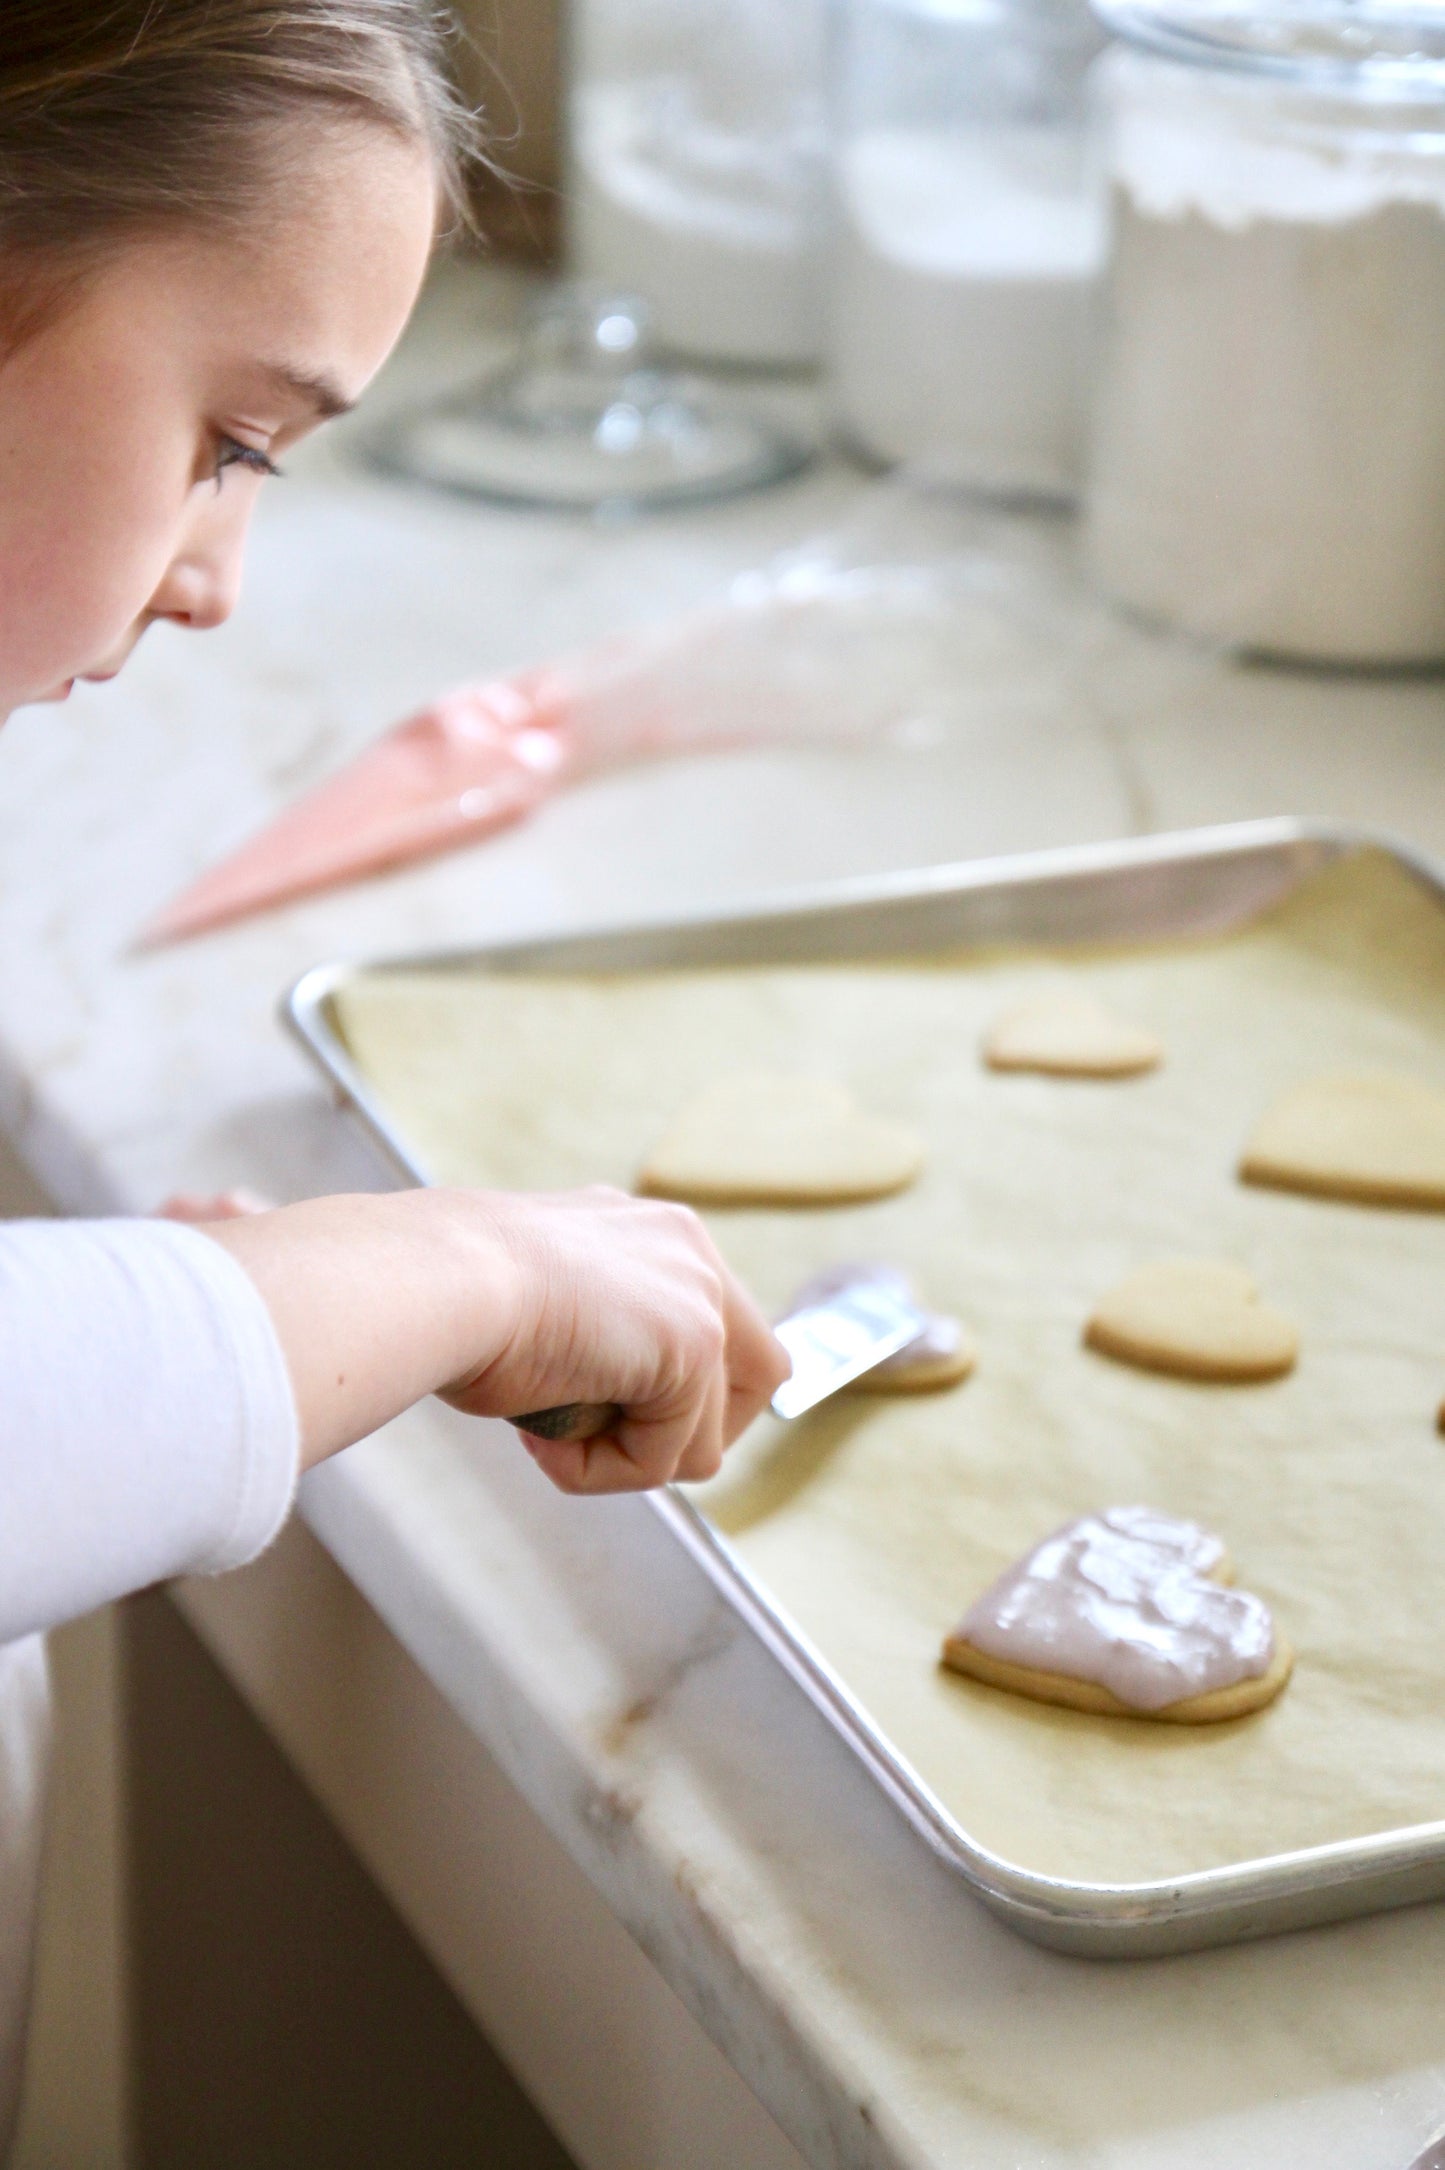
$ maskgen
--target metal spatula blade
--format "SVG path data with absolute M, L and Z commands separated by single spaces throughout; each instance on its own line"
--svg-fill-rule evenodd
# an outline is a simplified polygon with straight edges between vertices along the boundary
M 794 1312 L 777 1323 L 774 1330 L 793 1360 L 793 1373 L 776 1392 L 771 1405 L 775 1416 L 789 1420 L 806 1412 L 918 1338 L 927 1326 L 927 1315 L 905 1294 L 894 1287 L 858 1282 Z

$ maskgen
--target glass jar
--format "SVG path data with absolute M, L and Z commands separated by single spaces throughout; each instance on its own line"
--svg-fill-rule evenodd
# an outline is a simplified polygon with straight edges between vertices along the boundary
M 569 268 L 584 280 L 643 295 L 659 340 L 680 353 L 703 360 L 779 365 L 816 363 L 821 346 L 824 146 L 822 105 L 825 0 L 579 0 L 574 12 L 567 240 Z
M 1425 9 L 1315 0 L 1250 15 L 1233 6 L 1145 7 L 1110 3 L 1105 14 L 1121 42 L 1101 61 L 1095 81 L 1111 215 L 1086 497 L 1085 552 L 1099 586 L 1132 609 L 1240 651 L 1340 665 L 1414 665 L 1445 660 L 1445 17 Z
M 1103 39 L 1083 0 L 844 0 L 834 87 L 834 231 L 828 360 L 833 412 L 845 437 L 878 461 L 909 464 L 931 478 L 1006 495 L 1069 496 L 1077 485 L 1081 464 L 1090 296 L 1102 255 L 1103 221 L 1086 162 L 1084 76 Z

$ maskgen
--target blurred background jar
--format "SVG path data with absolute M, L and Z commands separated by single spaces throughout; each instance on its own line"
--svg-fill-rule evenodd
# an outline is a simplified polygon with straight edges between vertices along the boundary
M 932 478 L 1007 496 L 1070 497 L 1081 471 L 1089 311 L 1103 246 L 1103 219 L 1086 158 L 1084 75 L 1103 38 L 1083 0 L 842 0 L 833 82 L 833 237 L 828 364 L 832 410 L 845 438 L 875 460 L 914 467 Z
M 1096 85 L 1112 212 L 1085 520 L 1086 555 L 1099 585 L 1135 610 L 1240 651 L 1343 665 L 1421 664 L 1445 661 L 1445 18 L 1429 9 L 1303 2 L 1250 14 L 1233 7 L 1107 6 L 1119 43 L 1101 62 Z
M 690 358 L 734 363 L 801 365 L 817 362 L 821 346 L 824 173 L 823 99 L 825 0 L 576 0 L 571 19 L 567 268 L 581 279 L 642 295 L 661 343 Z

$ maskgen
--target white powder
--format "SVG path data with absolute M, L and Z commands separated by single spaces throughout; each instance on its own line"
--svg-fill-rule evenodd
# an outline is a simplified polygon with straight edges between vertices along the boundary
M 1445 170 L 1399 138 L 1352 151 L 1260 128 L 1250 134 L 1199 95 L 1158 105 L 1148 114 L 1126 114 L 1114 144 L 1115 239 L 1087 503 L 1087 548 L 1096 577 L 1113 596 L 1150 615 L 1244 651 L 1349 664 L 1417 663 L 1445 658 Z
M 1103 250 L 1102 218 L 1071 165 L 1072 140 L 1065 132 L 1012 128 L 966 135 L 887 128 L 861 133 L 841 152 L 839 226 L 832 307 L 830 366 L 835 413 L 860 446 L 886 461 L 914 465 L 941 480 L 1006 492 L 1068 494 L 1077 483 L 1081 459 L 1087 333 L 1091 293 Z
M 649 301 L 660 338 L 685 352 L 732 361 L 789 364 L 816 361 L 820 347 L 821 141 L 808 138 L 805 116 L 772 135 L 718 126 L 685 105 L 676 79 L 659 78 L 586 83 L 575 93 L 569 239 L 574 268 L 586 277 L 641 293 Z

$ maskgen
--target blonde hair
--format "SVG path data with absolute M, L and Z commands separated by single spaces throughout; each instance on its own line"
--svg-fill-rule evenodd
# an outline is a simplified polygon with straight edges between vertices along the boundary
M 455 27 L 433 0 L 0 0 L 0 282 L 8 286 L 51 264 L 63 277 L 120 241 L 177 223 L 242 230 L 264 205 L 279 158 L 277 121 L 363 120 L 426 146 L 435 162 L 442 199 L 454 217 L 464 217 L 464 167 L 479 150 L 477 122 L 453 87 L 447 48 Z

